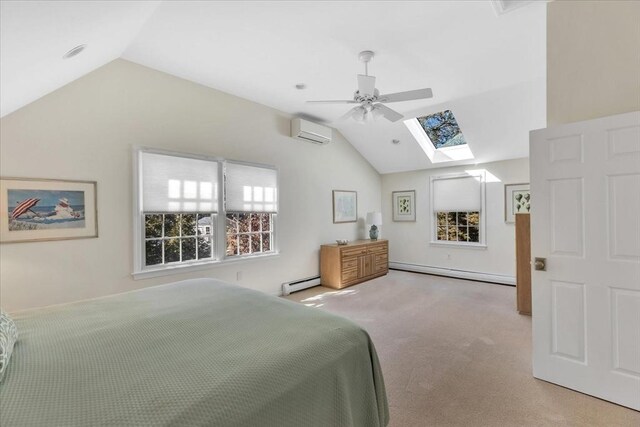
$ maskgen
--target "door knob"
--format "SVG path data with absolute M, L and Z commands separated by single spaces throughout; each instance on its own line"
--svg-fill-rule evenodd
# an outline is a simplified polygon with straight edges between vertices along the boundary
M 546 258 L 542 258 L 536 257 L 534 261 L 534 266 L 535 270 L 544 271 L 546 271 Z

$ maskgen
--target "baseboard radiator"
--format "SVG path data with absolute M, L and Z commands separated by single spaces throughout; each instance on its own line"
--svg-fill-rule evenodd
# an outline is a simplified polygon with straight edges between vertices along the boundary
M 516 285 L 515 277 L 511 276 L 493 274 L 489 273 L 476 272 L 438 267 L 428 266 L 424 265 L 398 262 L 389 262 L 389 268 L 391 269 L 429 274 L 463 279 L 486 282 L 502 284 L 514 286 Z
M 320 280 L 320 276 L 311 277 L 290 282 L 282 283 L 282 293 L 284 296 L 289 295 L 294 292 L 313 287 L 317 286 L 321 284 Z

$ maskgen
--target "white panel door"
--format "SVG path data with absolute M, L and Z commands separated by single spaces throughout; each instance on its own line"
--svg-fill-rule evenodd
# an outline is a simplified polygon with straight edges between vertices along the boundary
M 531 217 L 532 256 L 546 258 L 546 271 L 532 270 L 533 355 L 533 372 L 536 377 L 626 406 L 640 410 L 640 111 L 534 131 L 530 135 L 532 211 Z

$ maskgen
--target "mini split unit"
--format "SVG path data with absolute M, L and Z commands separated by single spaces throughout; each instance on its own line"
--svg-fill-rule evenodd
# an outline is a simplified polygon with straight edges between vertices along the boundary
M 315 123 L 299 118 L 295 118 L 291 120 L 291 136 L 294 138 L 310 142 L 321 145 L 325 145 L 330 143 L 332 139 L 332 129 L 328 127 Z

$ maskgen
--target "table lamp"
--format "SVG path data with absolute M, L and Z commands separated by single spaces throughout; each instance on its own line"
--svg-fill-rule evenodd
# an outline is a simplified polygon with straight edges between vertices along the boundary
M 369 234 L 371 240 L 378 240 L 378 225 L 382 225 L 382 216 L 380 212 L 367 212 L 366 222 L 372 225 L 370 229 Z

